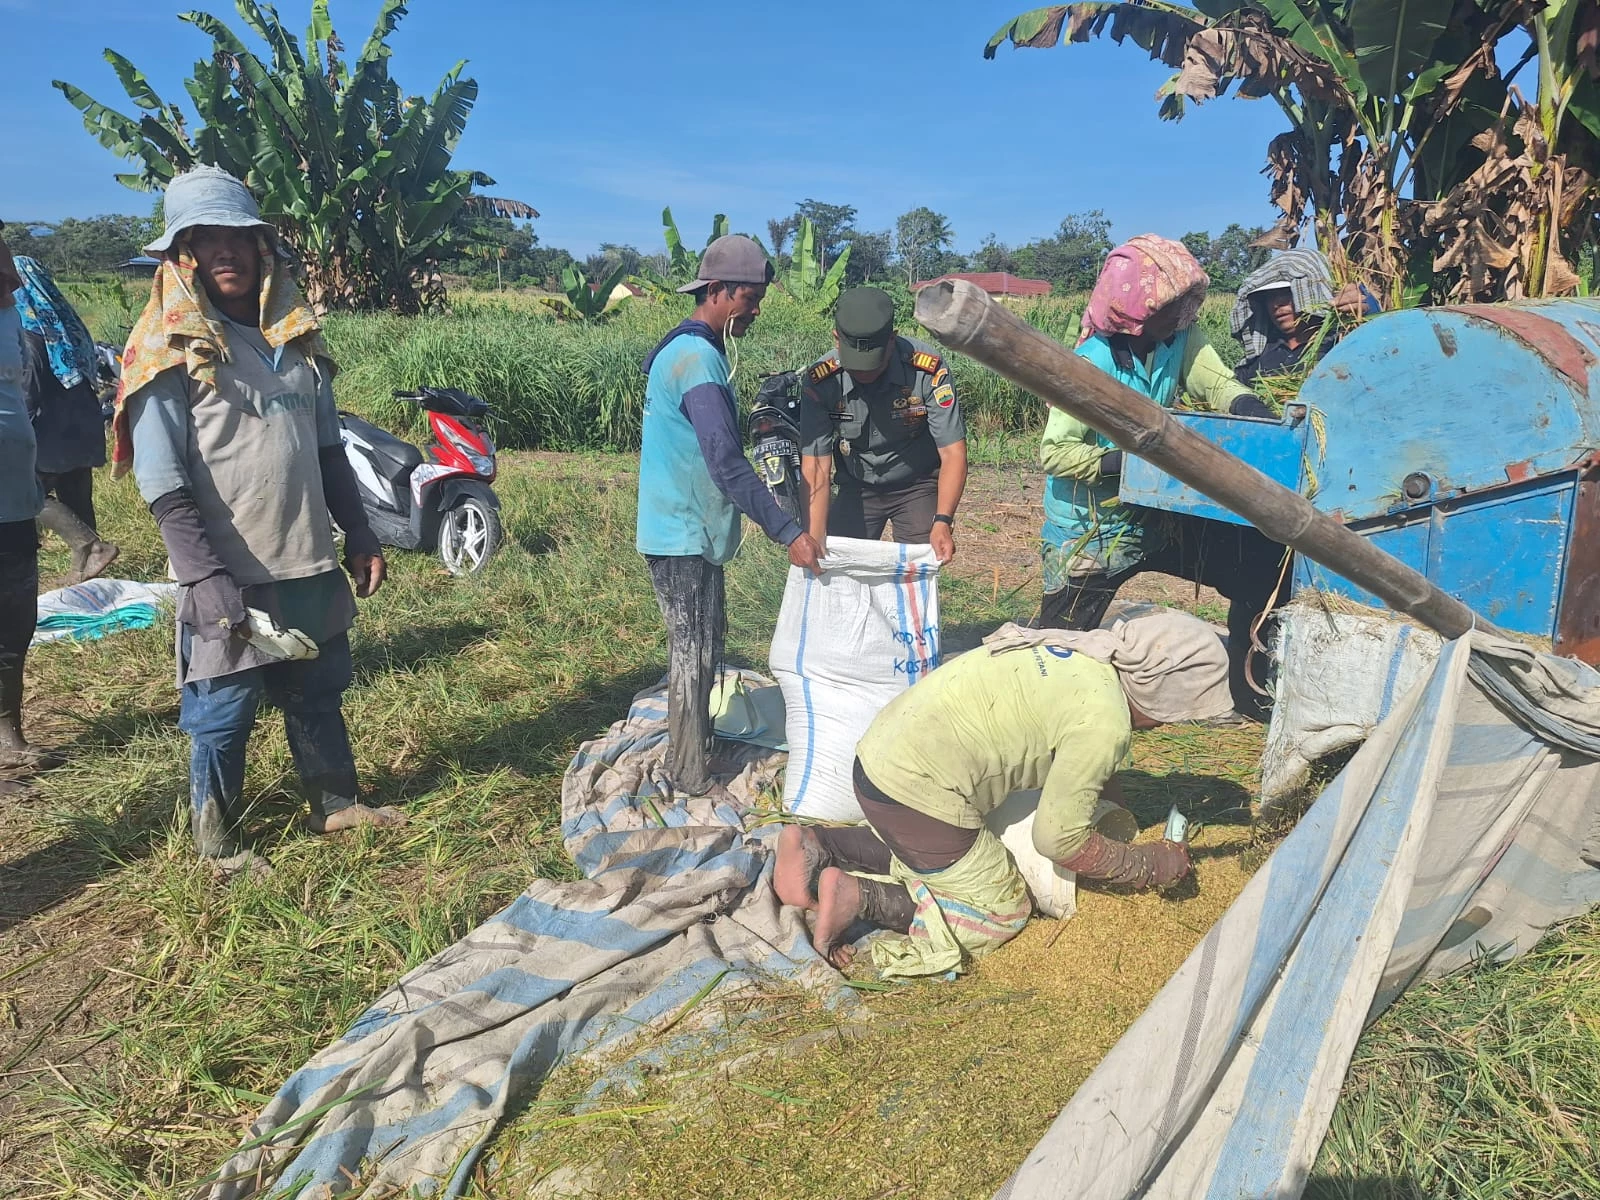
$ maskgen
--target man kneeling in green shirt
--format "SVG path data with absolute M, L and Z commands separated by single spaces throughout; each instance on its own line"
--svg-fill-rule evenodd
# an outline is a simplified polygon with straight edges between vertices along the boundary
M 986 639 L 984 647 L 954 659 L 890 702 L 858 743 L 854 772 L 856 795 L 870 828 L 788 827 L 780 835 L 775 883 L 782 902 L 817 911 L 814 945 L 837 966 L 847 965 L 854 951 L 839 938 L 856 919 L 902 934 L 873 942 L 873 962 L 885 976 L 927 975 L 956 970 L 1015 936 L 1030 916 L 1030 899 L 1016 865 L 984 819 L 1016 790 L 1041 788 L 1032 839 L 1040 853 L 1082 877 L 1141 888 L 1170 885 L 1192 870 L 1185 846 L 1168 841 L 1132 846 L 1106 839 L 1091 824 L 1095 806 L 1127 753 L 1132 730 L 1177 721 L 1210 719 L 1231 710 L 1226 650 L 1212 629 L 1188 614 L 1167 610 L 1091 631 L 1030 630 L 1008 625 Z

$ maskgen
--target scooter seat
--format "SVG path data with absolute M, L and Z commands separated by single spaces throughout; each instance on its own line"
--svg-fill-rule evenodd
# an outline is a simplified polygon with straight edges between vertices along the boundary
M 423 454 L 416 446 L 356 416 L 343 414 L 340 419 L 344 427 L 371 446 L 379 472 L 389 483 L 398 483 L 407 477 L 414 468 L 423 462 Z

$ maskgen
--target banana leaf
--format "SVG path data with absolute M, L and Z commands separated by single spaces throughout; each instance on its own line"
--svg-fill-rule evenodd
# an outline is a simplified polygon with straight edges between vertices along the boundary
M 1386 103 L 1402 95 L 1410 81 L 1433 65 L 1435 48 L 1448 31 L 1456 0 L 1352 0 L 1345 15 L 1356 65 L 1370 95 Z

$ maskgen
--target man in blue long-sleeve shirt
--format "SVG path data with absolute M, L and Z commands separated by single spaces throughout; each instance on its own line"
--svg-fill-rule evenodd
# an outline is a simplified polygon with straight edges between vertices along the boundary
M 643 364 L 648 377 L 643 424 L 636 545 L 647 561 L 669 636 L 669 731 L 673 786 L 690 795 L 702 794 L 712 785 L 707 762 L 711 740 L 710 693 L 722 658 L 725 621 L 723 565 L 739 550 L 742 512 L 756 522 L 771 540 L 787 546 L 791 563 L 816 571 L 822 548 L 774 500 L 745 457 L 725 350 L 727 337 L 743 337 L 759 313 L 772 272 L 765 253 L 751 240 L 734 234 L 717 239 L 705 251 L 696 281 L 679 290 L 696 295 L 694 313 L 665 337 Z

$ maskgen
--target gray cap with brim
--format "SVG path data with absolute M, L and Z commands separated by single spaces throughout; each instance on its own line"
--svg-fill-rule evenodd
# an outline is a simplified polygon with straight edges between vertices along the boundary
M 766 254 L 756 242 L 742 235 L 725 235 L 712 241 L 701 256 L 697 280 L 676 290 L 681 293 L 697 292 L 715 282 L 758 285 L 770 283 L 774 273 Z
M 243 183 L 222 169 L 212 166 L 198 166 L 174 178 L 167 187 L 164 198 L 165 229 L 161 237 L 144 248 L 147 253 L 160 254 L 168 250 L 183 231 L 197 226 L 252 227 L 274 232 L 272 225 L 261 219 L 258 204 Z

